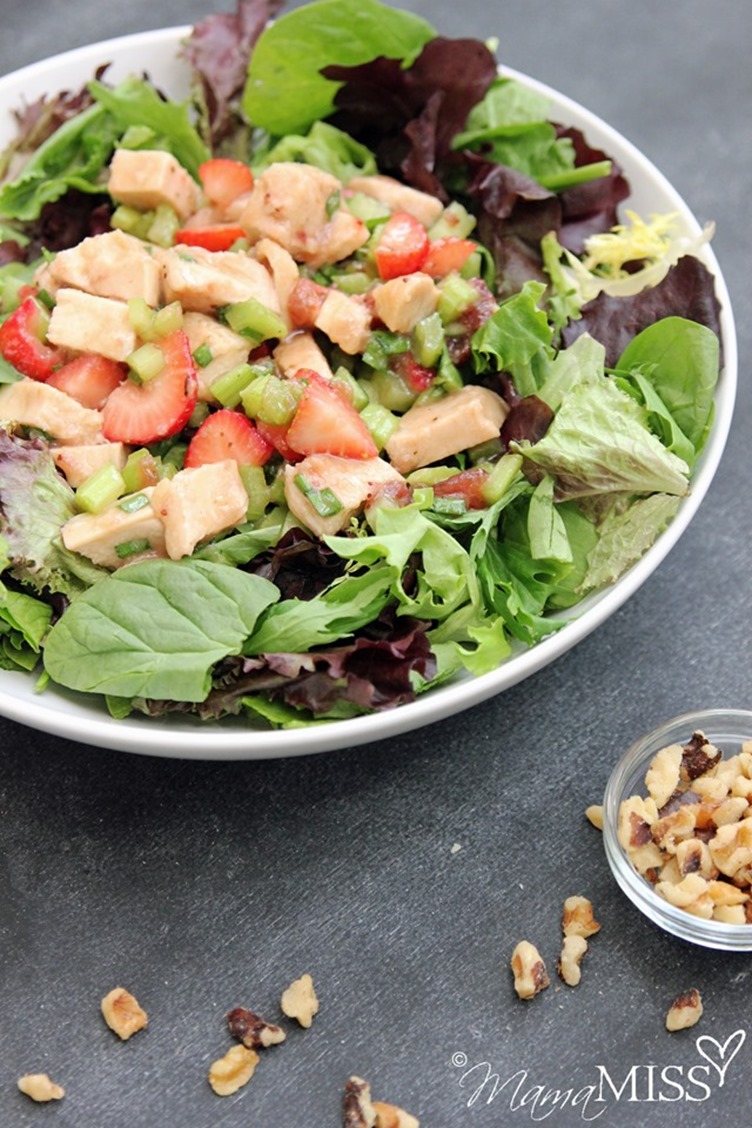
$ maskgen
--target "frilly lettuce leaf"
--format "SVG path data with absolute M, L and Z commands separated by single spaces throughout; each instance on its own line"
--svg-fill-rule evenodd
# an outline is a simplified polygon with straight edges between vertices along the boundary
M 638 560 L 667 526 L 676 514 L 680 501 L 677 497 L 664 494 L 655 494 L 645 498 L 639 498 L 624 512 L 614 514 L 604 522 L 600 529 L 599 540 L 589 553 L 587 561 L 587 571 L 581 583 L 581 591 L 596 589 L 614 582 L 624 571 Z

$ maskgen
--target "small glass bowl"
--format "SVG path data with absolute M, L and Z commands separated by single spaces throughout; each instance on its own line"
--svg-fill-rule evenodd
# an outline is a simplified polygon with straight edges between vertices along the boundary
M 633 866 L 619 842 L 617 835 L 619 809 L 622 801 L 635 794 L 646 796 L 645 775 L 651 760 L 660 749 L 673 743 L 686 744 L 695 731 L 701 731 L 711 743 L 717 746 L 727 758 L 739 752 L 742 742 L 752 739 L 752 712 L 732 709 L 707 709 L 678 716 L 643 736 L 632 745 L 616 765 L 607 784 L 604 797 L 603 832 L 606 855 L 613 874 L 622 891 L 649 919 L 671 934 L 702 947 L 719 950 L 752 951 L 752 924 L 736 925 L 698 917 L 667 902 Z

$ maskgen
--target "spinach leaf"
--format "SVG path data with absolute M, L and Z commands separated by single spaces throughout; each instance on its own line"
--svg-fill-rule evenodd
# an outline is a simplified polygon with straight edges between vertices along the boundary
M 288 13 L 268 26 L 257 41 L 252 55 L 242 104 L 244 112 L 252 124 L 278 136 L 305 132 L 312 123 L 331 114 L 339 85 L 323 77 L 320 72 L 326 65 L 355 66 L 382 56 L 412 64 L 424 45 L 437 34 L 426 21 L 410 13 L 389 7 L 375 0 L 316 0 L 303 7 Z
M 149 560 L 125 567 L 95 585 L 72 604 L 49 633 L 44 653 L 46 671 L 55 682 L 78 691 L 103 693 L 113 697 L 139 697 L 195 702 L 203 701 L 211 686 L 211 668 L 222 658 L 240 652 L 243 642 L 253 631 L 260 614 L 279 597 L 277 588 L 262 578 L 206 561 Z

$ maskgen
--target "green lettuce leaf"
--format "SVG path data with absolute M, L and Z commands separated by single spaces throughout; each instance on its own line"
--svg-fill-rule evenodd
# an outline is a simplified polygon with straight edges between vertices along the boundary
M 552 330 L 545 313 L 538 305 L 546 289 L 543 283 L 531 281 L 525 283 L 521 291 L 502 302 L 496 312 L 472 337 L 472 346 L 475 369 L 479 374 L 489 370 L 509 372 L 513 377 L 517 390 L 521 396 L 536 394 L 546 379 L 554 351 L 552 345 Z
M 581 582 L 581 591 L 595 589 L 614 582 L 627 568 L 636 563 L 675 516 L 680 502 L 677 497 L 664 494 L 655 494 L 645 498 L 638 498 L 625 512 L 616 512 L 604 521 L 601 527 L 599 540 L 589 553 L 587 561 L 587 571 Z
M 344 132 L 325 122 L 316 122 L 306 135 L 293 134 L 284 137 L 264 154 L 260 161 L 254 160 L 254 170 L 259 171 L 276 162 L 300 162 L 312 165 L 346 182 L 356 176 L 373 175 L 378 172 L 375 158 L 369 150 Z
M 534 445 L 528 441 L 512 442 L 509 448 L 523 455 L 528 466 L 532 465 L 555 477 L 557 499 L 562 500 L 617 491 L 648 494 L 655 492 L 684 496 L 688 491 L 688 466 L 664 447 L 645 425 L 645 409 L 616 387 L 612 380 L 605 378 L 599 382 L 574 385 L 565 395 L 560 408 L 545 436 Z
M 140 697 L 193 702 L 203 701 L 211 687 L 211 669 L 221 658 L 239 653 L 247 636 L 251 634 L 261 613 L 280 596 L 277 588 L 263 578 L 218 564 L 187 559 L 183 561 L 151 560 L 133 564 L 110 575 L 74 601 L 50 631 L 44 650 L 45 670 L 54 681 L 71 689 L 124 698 Z
M 334 107 L 334 97 L 340 85 L 324 78 L 320 72 L 328 65 L 355 66 L 382 56 L 402 60 L 406 66 L 411 64 L 428 41 L 435 37 L 435 31 L 427 22 L 417 16 L 372 0 L 317 0 L 299 9 L 289 12 L 268 26 L 257 41 L 250 62 L 248 77 L 242 100 L 243 111 L 253 124 L 276 136 L 305 132 L 316 121 L 329 115 Z

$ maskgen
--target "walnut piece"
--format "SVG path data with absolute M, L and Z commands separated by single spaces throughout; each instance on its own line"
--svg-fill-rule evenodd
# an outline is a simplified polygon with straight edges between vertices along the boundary
M 586 938 L 598 932 L 601 926 L 594 918 L 592 904 L 585 896 L 570 896 L 563 902 L 562 929 L 564 936 L 579 936 Z
M 45 1072 L 40 1074 L 26 1074 L 19 1078 L 17 1083 L 20 1091 L 36 1102 L 45 1102 L 62 1099 L 66 1091 L 59 1085 L 53 1082 Z
M 101 1000 L 101 1009 L 105 1022 L 122 1040 L 127 1040 L 134 1034 L 148 1025 L 148 1015 L 139 1004 L 133 995 L 121 987 L 116 987 Z
M 319 1009 L 319 1002 L 315 992 L 311 975 L 306 973 L 292 983 L 283 993 L 281 999 L 281 1010 L 287 1017 L 296 1019 L 303 1028 L 310 1028 L 313 1018 Z
M 570 934 L 565 936 L 557 967 L 558 973 L 562 980 L 568 985 L 573 987 L 579 985 L 581 978 L 581 969 L 580 964 L 588 949 L 588 941 L 580 934 Z
M 511 960 L 511 967 L 514 977 L 514 987 L 517 994 L 521 999 L 527 1000 L 532 998 L 550 985 L 550 980 L 544 963 L 536 947 L 530 942 L 523 940 L 516 945 Z
M 696 1024 L 699 1020 L 703 1012 L 703 1007 L 699 991 L 695 987 L 677 996 L 672 1003 L 667 1013 L 665 1023 L 667 1029 L 672 1032 L 688 1028 Z
M 603 806 L 599 804 L 594 804 L 587 807 L 585 811 L 585 814 L 589 822 L 598 830 L 603 830 Z
M 377 1114 L 372 1102 L 370 1085 L 362 1079 L 356 1076 L 351 1076 L 347 1081 L 344 1089 L 342 1109 L 343 1113 L 343 1128 L 375 1128 L 377 1121 Z
M 227 1014 L 227 1021 L 230 1034 L 246 1047 L 251 1049 L 266 1048 L 283 1042 L 286 1037 L 285 1031 L 278 1025 L 267 1022 L 253 1012 L 242 1007 L 237 1007 Z
M 645 783 L 648 791 L 659 809 L 664 806 L 679 787 L 681 766 L 683 757 L 683 747 L 678 744 L 672 744 L 661 749 L 652 760 L 645 777 Z
M 378 1101 L 373 1101 L 373 1108 L 376 1114 L 375 1128 L 419 1128 L 419 1120 L 399 1107 Z
M 214 1061 L 210 1067 L 208 1077 L 209 1083 L 216 1094 L 220 1096 L 226 1096 L 234 1094 L 250 1080 L 260 1059 L 258 1054 L 253 1050 L 239 1044 L 231 1047 L 223 1057 Z

